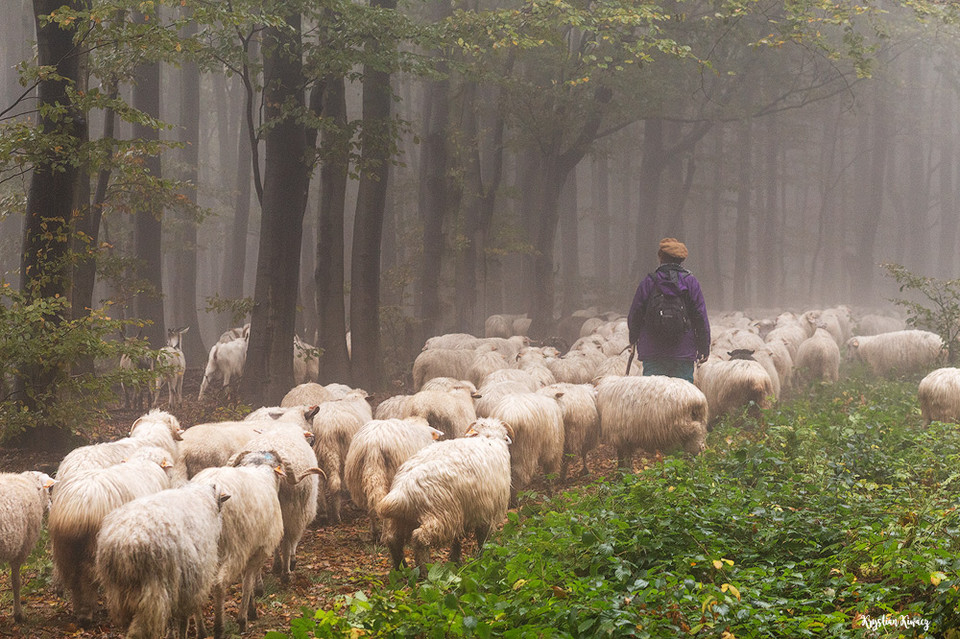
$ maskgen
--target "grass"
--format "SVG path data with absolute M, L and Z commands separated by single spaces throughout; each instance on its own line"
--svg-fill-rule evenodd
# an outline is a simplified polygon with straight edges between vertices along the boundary
M 435 564 L 423 580 L 412 573 L 393 573 L 381 588 L 340 599 L 332 610 L 310 611 L 292 622 L 289 634 L 271 633 L 269 639 L 371 635 L 433 637 L 814 637 L 956 636 L 960 621 L 960 498 L 960 432 L 955 424 L 922 425 L 916 401 L 916 380 L 878 381 L 857 377 L 835 385 L 815 387 L 763 414 L 763 422 L 744 429 L 722 424 L 709 436 L 708 450 L 696 458 L 670 457 L 639 474 L 628 474 L 537 503 L 528 500 L 508 521 L 481 557 L 460 567 Z

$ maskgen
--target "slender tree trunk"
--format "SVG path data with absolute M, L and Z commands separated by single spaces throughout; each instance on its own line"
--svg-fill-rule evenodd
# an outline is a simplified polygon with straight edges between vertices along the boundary
M 289 106 L 304 107 L 301 49 L 301 16 L 297 12 L 285 16 L 286 28 L 268 27 L 264 33 L 265 120 L 272 123 L 265 137 L 265 163 L 260 240 L 249 347 L 240 392 L 251 405 L 276 405 L 293 385 L 293 340 L 295 327 L 303 217 L 310 172 L 307 155 L 307 135 L 297 113 L 290 113 Z
M 350 363 L 345 337 L 346 333 L 345 272 L 344 220 L 349 163 L 349 132 L 347 128 L 347 110 L 344 77 L 329 77 L 325 82 L 322 113 L 335 124 L 322 132 L 321 148 L 320 193 L 317 245 L 317 265 L 315 274 L 318 316 L 318 347 L 324 350 L 320 362 L 320 383 L 352 383 Z
M 389 151 L 393 134 L 393 128 L 390 121 L 392 96 L 389 73 L 365 64 L 363 72 L 363 91 L 362 106 L 364 126 L 360 136 L 362 165 L 356 210 L 352 259 L 351 293 L 352 365 L 354 381 L 370 391 L 380 388 L 382 381 L 382 360 L 380 352 L 380 321 L 379 302 L 380 250 L 389 166 Z M 365 46 L 371 55 L 395 44 L 370 39 Z M 375 0 L 370 6 L 390 11 L 396 9 L 396 0 Z
M 640 278 L 650 260 L 650 247 L 655 251 L 659 238 L 658 215 L 662 169 L 666 160 L 664 156 L 663 141 L 663 121 L 659 119 L 649 119 L 644 122 L 641 163 L 639 172 L 638 217 L 635 224 L 636 240 L 633 247 L 633 264 L 632 271 L 635 280 Z
M 759 293 L 758 302 L 770 308 L 775 304 L 774 298 L 779 278 L 778 267 L 778 257 L 783 251 L 779 243 L 780 237 L 780 230 L 777 223 L 779 218 L 778 208 L 780 183 L 778 162 L 779 156 L 779 133 L 776 116 L 772 116 L 767 119 L 766 141 L 762 147 L 764 155 L 763 176 L 764 206 L 760 219 L 760 240 L 758 248 L 758 265 L 757 280 Z
M 179 327 L 189 327 L 193 329 L 183 335 L 182 349 L 188 366 L 202 366 L 206 363 L 207 352 L 203 342 L 199 324 L 197 285 L 198 281 L 197 222 L 192 210 L 181 216 L 178 249 L 179 255 L 175 265 L 174 294 L 179 300 L 175 305 L 179 310 L 174 323 Z M 184 195 L 193 207 L 197 204 L 197 185 L 199 181 L 200 111 L 200 72 L 196 62 L 184 61 L 180 71 L 181 84 L 180 91 L 181 142 L 184 146 L 181 151 L 183 170 L 182 178 L 188 185 Z M 184 37 L 192 37 L 197 31 L 196 22 L 188 22 L 184 30 Z
M 724 176 L 724 128 L 718 128 L 715 134 L 714 167 L 711 180 L 710 193 L 710 203 L 706 228 L 706 235 L 709 239 L 707 246 L 707 254 L 704 261 L 710 267 L 703 277 L 705 288 L 711 291 L 711 297 L 716 308 L 725 308 L 723 273 L 723 264 L 720 245 L 721 218 L 723 209 Z
M 560 309 L 560 317 L 568 316 L 582 304 L 582 293 L 580 266 L 579 245 L 579 235 L 577 170 L 575 167 L 567 176 L 562 189 L 559 203 L 561 246 L 560 272 L 562 284 L 562 291 Z
M 134 297 L 134 316 L 151 323 L 144 327 L 143 336 L 153 348 L 160 348 L 166 344 L 162 274 L 162 251 L 161 247 L 163 210 L 153 198 L 147 197 L 140 202 L 140 207 L 135 216 L 134 243 L 134 252 L 139 261 L 138 276 L 149 285 Z M 137 79 L 133 91 L 133 107 L 157 119 L 160 115 L 160 66 L 157 62 L 142 64 L 136 72 Z M 159 140 L 159 130 L 145 124 L 135 123 L 133 127 L 133 137 L 147 141 Z M 161 163 L 158 155 L 144 157 L 145 168 L 154 179 L 161 179 Z M 148 18 L 142 13 L 134 12 L 134 20 L 143 23 Z
M 73 107 L 67 94 L 68 87 L 80 85 L 83 56 L 73 43 L 73 31 L 52 22 L 44 24 L 40 19 L 64 5 L 63 0 L 33 0 L 33 11 L 36 21 L 38 64 L 54 66 L 61 79 L 45 79 L 39 82 L 37 95 L 41 126 L 49 133 L 59 132 L 64 137 L 62 155 L 54 154 L 34 166 L 27 196 L 20 265 L 20 290 L 29 298 L 65 297 L 69 292 L 71 274 L 68 261 L 71 219 L 77 208 L 81 182 L 84 178 L 79 165 L 74 161 L 80 145 L 88 137 L 86 116 Z M 55 450 L 65 445 L 69 432 L 66 425 L 45 419 L 35 399 L 50 390 L 58 372 L 38 362 L 24 362 L 14 383 L 13 396 L 29 409 L 38 412 L 37 426 L 21 435 L 15 443 L 40 450 Z M 67 117 L 59 118 L 44 110 L 63 106 Z M 66 4 L 73 10 L 83 9 L 84 2 L 77 0 Z M 66 318 L 51 313 L 48 320 L 53 326 Z
M 873 116 L 866 118 L 866 125 L 862 132 L 863 136 L 864 150 L 869 150 L 867 154 L 861 156 L 862 168 L 866 173 L 865 180 L 857 182 L 863 185 L 860 198 L 858 215 L 859 223 L 855 239 L 857 262 L 856 303 L 868 305 L 875 301 L 875 277 L 877 269 L 876 250 L 876 239 L 883 206 L 884 181 L 889 142 L 888 117 L 888 109 L 881 91 L 874 87 L 876 99 L 872 102 Z
M 239 129 L 235 137 L 237 161 L 235 181 L 236 185 L 233 223 L 229 226 L 229 233 L 224 253 L 220 292 L 224 298 L 235 300 L 244 297 L 244 277 L 247 260 L 247 241 L 249 230 L 249 220 L 251 208 L 251 165 L 252 159 L 250 121 L 242 116 L 238 121 Z
M 602 153 L 594 157 L 592 164 L 592 191 L 594 239 L 593 248 L 594 275 L 600 287 L 607 287 L 611 284 L 611 254 L 609 184 L 609 159 L 606 154 Z
M 448 175 L 450 161 L 449 146 L 450 135 L 449 116 L 449 81 L 445 78 L 438 80 L 425 82 L 418 202 L 422 229 L 422 255 L 421 284 L 419 289 L 421 330 L 419 342 L 439 333 L 441 328 L 440 279 L 444 249 L 444 222 L 452 217 L 451 203 L 451 187 Z M 441 64 L 439 73 L 444 74 L 445 70 Z M 449 7 L 449 2 L 439 5 Z
M 956 170 L 956 163 L 954 145 L 956 95 L 951 83 L 943 87 L 940 109 L 940 122 L 937 137 L 940 143 L 939 185 L 940 197 L 940 227 L 939 270 L 942 277 L 955 278 L 957 274 L 957 245 L 958 229 L 957 198 L 954 179 Z
M 750 267 L 751 247 L 750 236 L 751 230 L 750 226 L 753 189 L 752 180 L 752 130 L 753 124 L 751 119 L 746 119 L 739 124 L 738 137 L 738 182 L 737 209 L 735 227 L 734 254 L 733 305 L 739 309 L 745 308 L 751 304 L 750 283 L 751 271 Z

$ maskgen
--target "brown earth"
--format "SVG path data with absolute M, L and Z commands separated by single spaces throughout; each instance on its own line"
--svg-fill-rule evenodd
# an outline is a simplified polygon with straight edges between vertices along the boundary
M 270 630 L 289 632 L 291 619 L 301 616 L 303 608 L 330 608 L 337 597 L 361 591 L 369 592 L 385 581 L 390 569 L 389 555 L 384 547 L 372 544 L 367 516 L 349 502 L 344 502 L 342 523 L 333 525 L 316 522 L 306 532 L 297 552 L 297 567 L 289 584 L 283 587 L 271 573 L 265 574 L 265 594 L 257 600 L 258 619 L 248 624 L 247 631 L 239 635 L 234 621 L 240 592 L 236 587 L 228 592 L 225 614 L 226 633 L 247 638 L 262 637 Z M 111 626 L 109 618 L 101 608 L 92 628 L 84 629 L 76 625 L 69 601 L 53 586 L 51 562 L 43 539 L 23 572 L 23 604 L 26 621 L 22 624 L 14 623 L 8 568 L 3 565 L 0 577 L 0 638 L 27 639 L 55 639 L 66 637 L 85 639 L 115 639 L 123 636 Z M 201 422 L 229 418 L 224 414 L 236 411 L 223 394 L 201 404 L 195 400 L 202 371 L 190 370 L 184 382 L 184 406 L 174 411 L 184 428 Z M 61 456 L 0 447 L 0 472 L 18 472 L 31 469 L 54 473 Z M 616 460 L 612 449 L 602 445 L 588 456 L 589 474 L 581 476 L 574 475 L 559 483 L 560 489 L 566 489 L 616 474 Z M 92 435 L 94 442 L 123 437 L 140 412 L 119 407 L 111 410 Z M 212 609 L 209 605 L 205 613 L 208 630 L 212 630 Z M 546 485 L 534 483 L 530 490 L 542 493 Z M 161 395 L 161 408 L 166 402 L 166 391 Z M 464 552 L 473 552 L 469 545 Z

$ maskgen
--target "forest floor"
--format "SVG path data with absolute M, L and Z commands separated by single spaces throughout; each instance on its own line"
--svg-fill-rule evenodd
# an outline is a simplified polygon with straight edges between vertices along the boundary
M 306 532 L 297 552 L 297 565 L 289 584 L 283 587 L 269 571 L 272 562 L 268 562 L 265 574 L 265 594 L 257 600 L 258 620 L 249 623 L 246 631 L 239 635 L 234 620 L 240 595 L 238 587 L 229 589 L 225 609 L 225 624 L 228 633 L 246 638 L 262 637 L 271 630 L 289 633 L 291 619 L 300 617 L 303 609 L 329 609 L 338 597 L 360 591 L 369 592 L 385 581 L 390 569 L 389 554 L 384 547 L 372 544 L 368 517 L 347 500 L 343 505 L 342 522 L 338 524 L 315 522 Z M 0 639 L 54 639 L 65 637 L 84 639 L 115 639 L 122 636 L 111 624 L 106 612 L 101 608 L 91 628 L 80 628 L 75 622 L 70 603 L 53 583 L 50 557 L 43 540 L 23 571 L 22 600 L 26 621 L 17 625 L 13 620 L 9 570 L 4 566 L 0 575 Z M 561 491 L 616 474 L 616 458 L 612 449 L 602 446 L 588 454 L 589 474 L 580 476 L 577 472 L 579 462 L 572 464 L 571 476 L 557 485 Z M 42 470 L 53 475 L 62 456 L 0 447 L 0 471 Z M 214 405 L 206 402 L 202 406 L 195 400 L 202 371 L 189 371 L 184 383 L 184 405 L 174 412 L 184 428 L 206 420 Z M 104 441 L 125 436 L 130 426 L 139 415 L 138 411 L 116 408 L 93 435 L 95 440 Z M 212 631 L 212 605 L 205 610 L 208 630 Z M 539 493 L 545 489 L 544 483 L 534 483 L 529 489 Z M 469 545 L 464 547 L 467 556 L 475 550 Z M 161 408 L 166 404 L 165 390 L 161 398 Z M 445 559 L 436 553 L 433 560 Z

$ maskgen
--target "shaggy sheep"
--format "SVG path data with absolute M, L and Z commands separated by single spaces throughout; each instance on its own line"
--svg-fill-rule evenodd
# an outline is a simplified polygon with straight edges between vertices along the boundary
M 906 325 L 904 321 L 898 318 L 876 314 L 866 314 L 856 323 L 856 334 L 860 336 L 868 336 L 897 331 L 906 330 Z
M 765 343 L 764 347 L 758 351 L 758 354 L 767 354 L 775 367 L 781 388 L 781 392 L 789 389 L 793 382 L 793 375 L 794 363 L 787 346 L 784 340 L 777 338 Z
M 541 389 L 537 392 L 557 400 L 562 412 L 564 431 L 563 461 L 560 475 L 562 479 L 566 477 L 570 458 L 578 455 L 581 460 L 581 474 L 587 474 L 587 454 L 598 445 L 600 433 L 600 422 L 596 404 L 595 390 L 591 385 L 558 383 Z
M 224 505 L 222 511 L 223 526 L 219 546 L 219 569 L 214 589 L 214 637 L 218 639 L 223 635 L 223 604 L 226 588 L 239 579 L 242 585 L 237 621 L 240 632 L 245 631 L 247 619 L 257 619 L 254 592 L 257 578 L 264 563 L 276 550 L 283 536 L 283 519 L 278 495 L 282 478 L 294 486 L 299 480 L 285 464 L 280 456 L 272 451 L 257 451 L 238 455 L 229 467 L 207 468 L 192 480 L 197 483 L 216 484 L 232 496 Z
M 106 442 L 79 447 L 67 454 L 60 463 L 56 475 L 58 481 L 66 480 L 70 475 L 78 471 L 111 466 L 131 457 L 138 448 L 149 446 L 155 446 L 166 450 L 174 461 L 178 459 L 178 443 L 182 438 L 183 432 L 177 419 L 169 413 L 155 409 L 135 420 L 129 436 L 116 441 Z
M 795 374 L 802 380 L 807 383 L 818 380 L 834 382 L 839 380 L 839 373 L 840 351 L 832 335 L 826 329 L 818 328 L 812 336 L 802 342 L 798 348 L 795 360 Z
M 164 635 L 171 621 L 177 628 L 179 637 L 185 637 L 188 618 L 196 614 L 199 628 L 202 624 L 200 609 L 216 580 L 218 559 L 218 545 L 222 527 L 221 505 L 230 496 L 215 485 L 192 483 L 179 488 L 169 489 L 128 502 L 105 516 L 98 539 L 95 562 L 98 578 L 104 589 L 106 603 L 114 622 L 131 639 L 154 639 Z
M 955 422 L 960 421 L 960 368 L 950 367 L 935 369 L 925 376 L 918 385 L 918 398 L 924 423 L 928 424 L 932 421 Z
M 871 336 L 854 336 L 847 343 L 847 354 L 850 359 L 865 362 L 874 374 L 879 376 L 908 373 L 934 368 L 941 360 L 944 353 L 944 343 L 938 334 L 921 330 L 903 330 Z
M 477 417 L 490 417 L 495 406 L 506 396 L 510 394 L 523 393 L 529 393 L 535 391 L 526 384 L 518 381 L 503 381 L 485 385 L 479 393 L 479 397 L 475 402 L 475 409 Z
M 315 437 L 314 449 L 319 465 L 323 469 L 326 479 L 325 486 L 320 495 L 319 506 L 329 521 L 341 522 L 341 512 L 344 464 L 353 437 L 369 419 L 362 419 L 344 399 L 321 404 L 313 420 L 312 431 Z
M 587 352 L 580 350 L 572 350 L 559 358 L 550 358 L 546 360 L 546 365 L 552 374 L 557 383 L 569 383 L 574 384 L 589 383 L 596 377 L 598 366 L 607 359 L 602 350 Z
M 55 481 L 43 473 L 35 471 L 27 471 L 22 473 L 0 473 L 0 563 L 9 563 L 11 572 L 10 580 L 12 588 L 13 598 L 14 620 L 21 624 L 24 620 L 20 596 L 21 584 L 20 568 L 32 551 L 39 539 L 44 514 L 50 502 L 50 489 Z
M 496 383 L 509 381 L 522 383 L 531 392 L 535 391 L 542 386 L 537 378 L 530 372 L 519 368 L 515 369 L 512 368 L 495 371 L 487 375 L 482 381 L 477 391 L 482 395 L 483 393 L 482 389 L 489 387 Z
M 222 388 L 228 388 L 232 381 L 236 381 L 242 374 L 249 341 L 245 338 L 239 338 L 228 342 L 219 342 L 211 347 L 197 400 L 202 400 L 210 383 L 218 377 L 222 380 Z
M 520 315 L 516 314 L 495 314 L 490 316 L 485 320 L 484 327 L 484 333 L 485 337 L 495 337 L 508 338 L 515 335 L 526 335 L 528 329 L 531 322 L 525 314 Z
M 488 374 L 498 370 L 512 368 L 511 363 L 508 362 L 501 353 L 496 350 L 477 350 L 476 355 L 466 373 L 464 379 L 468 380 L 476 386 L 480 385 Z M 421 389 L 426 388 L 426 383 Z
M 759 408 L 770 408 L 774 395 L 774 387 L 770 376 L 764 367 L 757 361 L 741 358 L 750 356 L 751 352 L 747 350 L 743 355 L 741 350 L 732 352 L 737 359 L 726 360 L 710 359 L 695 370 L 695 383 L 702 391 L 707 400 L 711 422 L 715 422 L 721 418 L 751 404 Z
M 328 383 L 324 388 L 331 393 L 334 399 L 343 399 L 355 389 L 347 385 L 339 383 Z
M 301 384 L 310 381 L 316 381 L 319 376 L 319 358 L 315 347 L 303 341 L 296 335 L 294 335 L 294 357 L 293 361 L 294 375 L 294 379 L 297 384 Z
M 412 395 L 396 395 L 388 398 L 377 405 L 373 416 L 375 420 L 398 419 L 402 418 L 405 413 L 406 408 L 406 403 Z
M 404 419 L 372 420 L 363 426 L 356 434 L 351 442 L 344 466 L 344 481 L 354 503 L 369 514 L 373 539 L 377 540 L 376 514 L 378 505 L 388 491 L 399 466 L 416 452 L 442 437 L 443 433 L 429 426 L 425 418 L 411 417 Z
M 812 335 L 812 332 L 818 329 L 825 329 L 836 342 L 838 347 L 842 346 L 845 340 L 844 335 L 844 330 L 839 315 L 831 309 L 825 310 L 811 310 L 806 312 L 801 315 L 801 321 L 806 322 L 808 335 Z
M 461 538 L 465 533 L 474 532 L 480 550 L 487 537 L 505 517 L 510 493 L 510 476 L 509 427 L 497 419 L 478 419 L 468 430 L 463 438 L 437 442 L 421 449 L 399 467 L 390 490 L 378 505 L 378 514 L 383 522 L 383 540 L 389 547 L 395 568 L 404 563 L 404 546 L 412 539 L 416 564 L 423 570 L 432 546 L 451 544 L 451 560 L 458 562 L 461 557 Z
M 746 329 L 741 329 L 728 329 L 715 333 L 711 341 L 711 352 L 724 352 L 743 349 L 756 351 L 764 347 L 764 340 L 758 334 Z
M 491 417 L 498 419 L 511 426 L 515 433 L 513 444 L 511 448 L 511 503 L 516 503 L 517 492 L 529 484 L 538 466 L 548 475 L 558 472 L 562 464 L 564 447 L 564 426 L 563 413 L 558 404 L 553 398 L 534 393 L 507 394 L 492 410 Z
M 446 334 L 432 337 L 426 340 L 422 350 L 443 349 L 461 349 L 467 344 L 470 349 L 479 338 L 471 334 L 463 333 L 455 333 L 451 334 Z
M 198 424 L 184 431 L 183 440 L 180 446 L 181 456 L 180 463 L 183 468 L 182 475 L 188 479 L 193 477 L 203 469 L 225 465 L 231 456 L 246 446 L 247 442 L 256 436 L 262 428 L 262 422 L 246 421 L 229 421 Z
M 624 353 L 619 355 L 606 358 L 599 364 L 595 372 L 594 378 L 590 380 L 590 383 L 595 384 L 601 379 L 607 376 L 626 376 L 627 372 L 628 362 L 630 365 L 629 376 L 642 376 L 643 372 L 642 362 L 634 359 L 631 363 L 629 353 Z
M 600 380 L 597 386 L 597 407 L 601 425 L 601 441 L 617 449 L 618 466 L 627 469 L 634 451 L 639 448 L 652 452 L 657 451 L 668 452 L 679 447 L 694 455 L 703 450 L 707 433 L 708 407 L 705 395 L 694 385 L 686 380 L 662 376 L 626 377 L 610 377 Z
M 775 341 L 779 341 L 783 343 L 787 349 L 792 361 L 796 363 L 797 352 L 801 343 L 808 338 L 807 331 L 800 325 L 795 323 L 778 326 L 768 333 L 764 339 L 767 344 Z
M 73 604 L 74 612 L 81 625 L 88 626 L 92 621 L 97 605 L 97 591 L 94 562 L 97 536 L 106 515 L 127 502 L 171 487 L 173 463 L 166 451 L 155 446 L 138 449 L 127 461 L 105 468 L 93 469 L 73 474 L 58 485 L 52 500 L 48 522 L 53 562 L 60 580 L 65 587 Z
M 157 365 L 167 370 L 157 378 L 153 396 L 152 405 L 157 406 L 159 399 L 159 394 L 165 384 L 168 390 L 168 405 L 172 407 L 179 406 L 182 402 L 182 389 L 183 379 L 186 368 L 186 362 L 182 347 L 182 336 L 188 331 L 190 327 L 167 330 L 167 345 L 160 349 L 157 354 Z
M 279 573 L 282 583 L 287 583 L 295 563 L 295 554 L 300 541 L 307 527 L 316 517 L 319 488 L 319 475 L 323 474 L 317 463 L 317 457 L 298 425 L 282 422 L 276 422 L 262 433 L 248 442 L 246 448 L 235 455 L 228 463 L 232 465 L 247 453 L 255 451 L 272 451 L 282 459 L 287 476 L 299 478 L 295 485 L 288 481 L 280 484 L 279 498 L 283 523 L 283 535 L 274 558 L 273 571 Z
M 478 354 L 472 349 L 428 349 L 420 353 L 414 361 L 412 373 L 415 391 L 421 390 L 425 382 L 436 377 L 448 377 L 456 379 L 467 379 L 467 374 Z
M 448 390 L 423 390 L 413 395 L 406 401 L 403 417 L 417 416 L 426 419 L 430 426 L 444 433 L 447 438 L 462 437 L 469 425 L 476 419 L 474 400 L 477 394 L 472 384 L 464 385 L 452 387 Z
M 314 382 L 307 382 L 296 386 L 287 393 L 280 402 L 280 407 L 307 406 L 314 406 L 335 399 L 334 395 L 322 385 Z

